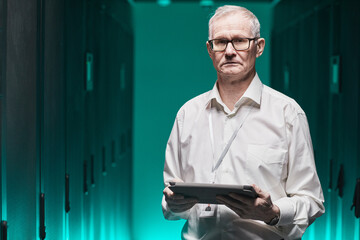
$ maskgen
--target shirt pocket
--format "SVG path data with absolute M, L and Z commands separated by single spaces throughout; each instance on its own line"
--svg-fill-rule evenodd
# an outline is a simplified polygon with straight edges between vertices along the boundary
M 270 190 L 277 187 L 281 182 L 284 177 L 286 169 L 284 166 L 286 162 L 287 150 L 280 148 L 276 148 L 272 146 L 264 145 L 257 145 L 249 144 L 247 149 L 246 172 L 248 179 L 250 183 L 254 183 L 265 190 Z

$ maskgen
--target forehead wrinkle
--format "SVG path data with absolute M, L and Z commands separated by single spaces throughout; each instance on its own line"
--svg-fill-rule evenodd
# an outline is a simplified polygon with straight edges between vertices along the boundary
M 229 25 L 224 25 L 214 28 L 213 33 L 213 37 L 216 38 L 229 38 L 237 37 L 242 38 L 251 37 L 251 32 L 249 29 L 247 30 L 243 28 L 240 26 L 233 24 Z
M 223 32 L 219 32 L 214 35 L 214 38 L 217 39 L 219 38 L 228 39 L 230 40 L 234 38 L 245 38 L 250 37 L 246 34 L 244 34 L 240 31 L 221 31 Z
M 251 25 L 249 21 L 245 19 L 238 15 L 227 15 L 229 16 L 225 16 L 221 17 L 214 22 L 212 28 L 212 37 L 215 38 L 219 36 L 219 34 L 221 38 L 222 33 L 223 35 L 227 36 L 231 34 L 235 34 L 239 37 L 252 37 Z

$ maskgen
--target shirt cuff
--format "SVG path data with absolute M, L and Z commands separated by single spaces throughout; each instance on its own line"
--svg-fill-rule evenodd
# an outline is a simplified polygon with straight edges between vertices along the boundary
M 275 205 L 279 207 L 280 211 L 280 215 L 278 223 L 277 222 L 276 226 L 287 225 L 292 224 L 294 220 L 295 211 L 291 202 L 288 198 L 282 198 L 275 201 L 274 202 Z

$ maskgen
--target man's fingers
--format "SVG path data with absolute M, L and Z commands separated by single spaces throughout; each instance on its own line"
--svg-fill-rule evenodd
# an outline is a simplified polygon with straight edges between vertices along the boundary
M 168 204 L 175 205 L 179 205 L 194 204 L 198 203 L 198 200 L 193 198 L 186 198 L 182 199 L 175 199 L 177 200 L 172 199 L 168 199 Z
M 265 192 L 261 190 L 262 189 L 257 186 L 258 185 L 252 184 L 252 186 L 254 189 L 256 193 L 257 193 L 259 198 L 265 199 L 269 197 L 269 196 L 270 195 Z
M 271 199 L 270 194 L 262 190 L 258 187 L 256 185 L 252 185 L 259 196 L 256 198 L 251 198 L 237 194 L 233 193 L 226 195 L 220 195 L 216 197 L 217 201 L 231 209 L 238 215 L 242 218 L 258 220 L 269 221 L 269 219 L 265 217 L 272 213 L 273 209 L 273 205 Z M 279 209 L 277 208 L 276 212 L 279 212 Z
M 187 210 L 194 206 L 197 202 L 198 204 L 198 200 L 194 198 L 190 198 L 174 199 L 170 199 L 170 197 L 167 201 L 168 205 L 171 210 L 171 211 L 176 212 L 182 212 Z
M 229 196 L 223 195 L 217 195 L 216 198 L 217 201 L 221 203 L 229 203 L 233 202 Z
M 222 204 L 223 204 L 232 210 L 238 215 L 243 218 L 248 218 L 247 213 L 246 215 L 247 210 L 245 206 L 241 204 L 232 202 L 231 200 L 222 197 L 222 196 L 218 196 L 220 197 L 217 197 L 217 201 Z M 230 203 L 231 202 L 233 203 Z
M 169 197 L 170 196 L 174 195 L 174 193 L 169 189 L 171 188 L 167 187 L 163 190 L 163 193 L 164 195 Z
M 166 187 L 163 192 L 163 193 L 165 196 L 166 200 L 170 199 L 175 200 L 180 199 L 184 199 L 184 196 L 180 194 L 176 194 L 169 189 L 171 188 Z
M 193 198 L 185 198 L 184 196 L 180 195 L 174 195 L 175 197 L 176 198 L 172 197 L 165 197 L 165 198 L 167 202 L 172 204 L 181 205 L 189 203 L 197 203 L 198 201 L 197 199 Z
M 165 198 L 165 199 L 169 204 L 176 205 L 193 204 L 197 203 L 199 201 L 195 198 L 187 198 L 180 194 L 174 194 L 169 188 L 165 188 L 163 194 L 164 192 Z
M 172 212 L 182 212 L 187 210 L 193 207 L 196 203 L 197 202 L 193 203 L 195 202 L 191 202 L 189 203 L 188 203 L 180 205 L 173 205 L 170 203 L 168 203 L 168 205 Z
M 237 201 L 238 201 L 245 205 L 253 205 L 254 199 L 249 197 L 238 195 L 240 194 L 233 193 L 229 193 L 229 196 Z
M 167 202 L 168 206 L 172 212 L 182 212 L 187 210 L 193 207 L 199 201 L 195 198 L 188 198 L 180 194 L 175 194 L 168 186 L 164 188 L 163 193 L 165 197 L 165 201 Z M 172 182 L 184 182 L 180 179 L 173 179 Z
M 176 194 L 172 191 L 171 191 L 169 187 L 165 187 L 165 188 L 163 191 L 163 193 L 165 197 L 165 199 L 171 211 L 176 212 L 182 212 L 187 210 L 193 207 L 199 201 L 195 198 L 188 198 L 180 194 Z M 176 179 L 175 179 L 172 181 L 181 182 L 183 181 Z
M 182 195 L 178 194 L 174 194 L 170 195 L 165 195 L 165 198 L 173 200 L 180 200 L 186 198 Z
M 245 206 L 245 204 L 230 197 L 226 196 L 225 196 L 220 195 L 216 197 L 217 201 L 224 204 L 232 209 L 235 208 L 244 208 Z

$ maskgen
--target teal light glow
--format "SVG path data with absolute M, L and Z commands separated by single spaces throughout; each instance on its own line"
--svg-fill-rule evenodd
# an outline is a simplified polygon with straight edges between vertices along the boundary
M 89 216 L 90 217 L 89 222 L 90 229 L 89 230 L 89 240 L 94 240 L 94 201 L 91 201 L 90 211 Z
M 114 240 L 116 239 L 115 228 L 114 223 L 115 225 L 115 220 L 114 211 L 110 211 L 110 215 L 109 220 L 110 220 L 109 227 L 110 228 L 109 231 L 109 239 Z
M 121 239 L 128 240 L 133 239 L 130 236 L 130 231 L 128 227 L 126 226 L 128 226 L 128 222 L 127 221 L 122 223 L 120 228 L 118 228 L 117 235 L 122 237 L 121 238 Z M 115 240 L 115 238 L 113 239 Z
M 313 224 L 308 227 L 304 234 L 302 238 L 302 240 L 314 240 L 319 238 L 315 238 L 316 234 L 316 220 Z
M 103 239 L 108 239 L 107 236 L 106 232 L 107 228 L 107 218 L 105 212 L 106 214 L 106 210 L 104 209 L 105 205 L 106 204 L 102 204 L 101 207 L 103 208 L 100 214 L 101 215 L 100 217 L 101 221 L 100 232 L 100 238 Z
M 331 240 L 331 212 L 333 211 L 327 211 L 326 220 L 326 227 L 325 240 Z M 330 196 L 327 200 L 327 204 L 326 209 L 330 209 L 331 205 L 331 198 Z
M 65 213 L 65 217 L 64 232 L 65 232 L 64 235 L 66 240 L 69 240 L 69 214 L 67 213 Z
M 1 205 L 1 209 L 0 207 L 1 215 L 1 221 L 6 221 L 7 219 L 7 200 L 6 175 L 6 159 L 3 154 L 2 158 L 3 158 L 1 162 L 1 190 L 1 198 L 2 196 Z M 2 149 L 3 152 L 6 150 Z
M 171 1 L 172 0 L 157 0 L 157 4 L 163 7 L 170 5 Z
M 316 227 L 316 222 L 314 222 L 311 226 L 308 231 L 309 231 L 309 236 L 308 240 L 313 240 L 317 239 L 315 237 L 316 233 L 315 235 Z
M 336 225 L 336 240 L 342 240 L 342 214 L 343 216 L 342 208 L 343 202 L 342 198 L 338 198 L 337 201 L 337 218 Z
M 354 222 L 354 240 L 359 240 L 360 238 L 360 228 L 359 230 L 360 226 L 360 219 L 355 219 Z
M 203 7 L 212 7 L 214 5 L 214 1 L 212 0 L 201 0 L 200 2 L 200 6 Z
M 87 238 L 86 233 L 85 218 L 84 207 L 85 203 L 84 196 L 82 199 L 83 203 L 81 207 L 82 207 L 81 212 L 81 220 L 82 218 L 81 225 L 81 233 L 82 239 L 80 240 L 85 240 L 87 239 L 86 236 Z

